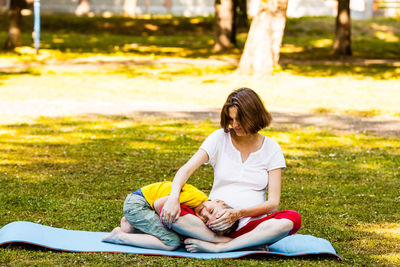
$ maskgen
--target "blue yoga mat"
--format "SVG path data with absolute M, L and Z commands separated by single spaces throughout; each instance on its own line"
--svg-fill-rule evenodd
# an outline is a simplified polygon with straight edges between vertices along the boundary
M 69 230 L 47 226 L 30 222 L 21 221 L 17 221 L 8 224 L 0 229 L 0 245 L 15 243 L 25 243 L 39 246 L 51 249 L 70 252 L 101 252 L 130 253 L 146 255 L 153 255 L 183 257 L 202 259 L 212 259 L 237 258 L 253 254 L 266 254 L 288 256 L 319 255 L 332 255 L 342 260 L 336 253 L 329 241 L 309 235 L 302 235 L 298 234 L 287 237 L 269 246 L 270 251 L 245 250 L 219 253 L 190 253 L 185 251 L 183 247 L 175 251 L 168 251 L 152 249 L 146 249 L 137 247 L 107 243 L 101 241 L 102 237 L 106 235 L 106 232 L 96 232 L 73 230 Z

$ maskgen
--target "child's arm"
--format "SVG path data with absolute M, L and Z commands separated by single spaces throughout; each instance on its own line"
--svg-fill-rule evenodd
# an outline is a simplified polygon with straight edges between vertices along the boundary
M 165 196 L 165 197 L 160 198 L 154 201 L 153 206 L 155 210 L 158 213 L 156 214 L 160 214 L 160 211 L 161 209 L 164 205 L 167 200 L 168 200 L 169 196 Z

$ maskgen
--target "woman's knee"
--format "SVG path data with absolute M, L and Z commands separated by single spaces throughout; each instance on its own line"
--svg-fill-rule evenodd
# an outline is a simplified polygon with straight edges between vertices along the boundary
M 293 229 L 294 225 L 294 224 L 291 220 L 283 218 L 281 219 L 271 219 L 265 222 L 263 228 L 268 231 L 273 231 L 277 234 L 283 234 L 288 233 Z
M 288 219 L 292 221 L 293 223 L 292 229 L 289 234 L 290 235 L 295 234 L 301 227 L 302 223 L 302 219 L 300 215 L 297 211 L 292 210 L 288 210 L 288 217 L 285 219 Z
M 288 232 L 289 234 L 290 230 L 291 232 L 294 226 L 294 222 L 288 219 L 279 219 L 281 228 L 280 226 L 282 232 Z

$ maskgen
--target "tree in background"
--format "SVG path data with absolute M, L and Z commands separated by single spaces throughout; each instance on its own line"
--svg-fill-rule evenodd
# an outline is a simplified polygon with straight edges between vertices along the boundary
M 80 16 L 87 14 L 90 12 L 90 4 L 88 0 L 80 0 L 78 5 L 75 11 L 75 15 Z
M 248 23 L 247 10 L 247 5 L 246 0 L 216 0 L 215 5 L 215 14 L 214 43 L 213 51 L 220 52 L 229 49 L 233 45 L 237 44 L 236 36 L 237 30 L 239 26 L 243 27 L 247 27 Z
M 247 5 L 247 0 L 233 0 L 232 15 L 233 16 L 232 23 L 232 30 L 230 36 L 230 40 L 231 44 L 236 46 L 237 44 L 236 34 L 239 27 L 243 27 L 247 28 L 248 26 Z
M 338 56 L 350 55 L 352 54 L 351 47 L 351 28 L 350 5 L 350 0 L 338 0 L 338 11 L 336 19 L 336 24 L 335 35 L 336 33 L 334 44 L 334 54 Z
M 137 0 L 124 0 L 123 9 L 123 16 L 128 17 L 132 17 L 136 15 Z
M 236 37 L 237 30 L 238 14 L 239 0 L 232 0 L 232 30 L 230 36 L 230 43 L 235 46 L 236 46 L 237 42 Z
M 261 0 L 259 6 L 258 12 L 253 19 L 245 45 L 243 53 L 240 60 L 238 71 L 242 73 L 255 74 L 271 74 L 275 66 L 278 65 L 280 49 L 283 37 L 286 20 L 286 12 L 288 4 L 288 0 Z
M 235 21 L 237 24 L 238 25 L 244 27 L 248 27 L 248 23 L 247 4 L 247 0 L 234 0 L 235 7 L 235 11 L 236 17 Z
M 164 0 L 164 5 L 168 13 L 171 13 L 173 4 L 173 1 L 171 0 Z
M 14 48 L 22 45 L 22 18 L 21 11 L 26 5 L 26 4 L 25 0 L 11 0 L 10 3 L 8 14 L 9 27 L 8 28 L 8 37 L 6 41 L 5 48 L 8 49 L 14 49 Z
M 219 52 L 231 48 L 231 40 L 233 32 L 234 14 L 233 16 L 234 5 L 233 0 L 215 0 L 215 13 L 214 44 L 214 48 L 213 46 L 214 51 Z

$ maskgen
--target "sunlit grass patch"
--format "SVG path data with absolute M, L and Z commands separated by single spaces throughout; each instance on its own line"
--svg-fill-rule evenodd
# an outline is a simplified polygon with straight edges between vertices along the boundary
M 384 237 L 398 239 L 400 242 L 400 224 L 396 223 L 381 223 L 383 224 L 368 225 L 364 225 L 358 229 L 360 230 L 384 236 Z M 396 189 L 399 190 L 400 190 L 400 189 Z
M 346 110 L 345 113 L 351 115 L 353 115 L 361 117 L 373 117 L 378 115 L 382 113 L 377 110 L 374 109 L 370 110 Z
M 109 71 L 112 73 L 121 74 L 125 74 L 129 77 L 142 76 L 150 76 L 157 79 L 164 80 L 172 80 L 176 77 L 180 75 L 192 75 L 201 76 L 210 74 L 214 74 L 229 73 L 233 71 L 234 67 L 229 65 L 215 66 L 203 66 L 187 64 L 156 64 L 158 65 L 143 66 L 127 67 Z
M 380 222 L 382 223 L 374 224 L 360 225 L 357 230 L 361 233 L 365 233 L 369 240 L 361 240 L 359 246 L 364 249 L 370 250 L 374 258 L 385 261 L 390 265 L 397 266 L 400 262 L 399 252 L 400 246 L 400 236 L 399 227 L 398 223 L 384 222 Z
M 383 260 L 387 262 L 389 262 L 394 265 L 399 265 L 400 263 L 400 253 L 396 252 L 398 253 L 394 252 L 396 253 L 390 253 L 382 255 L 380 255 L 374 256 L 378 259 Z

